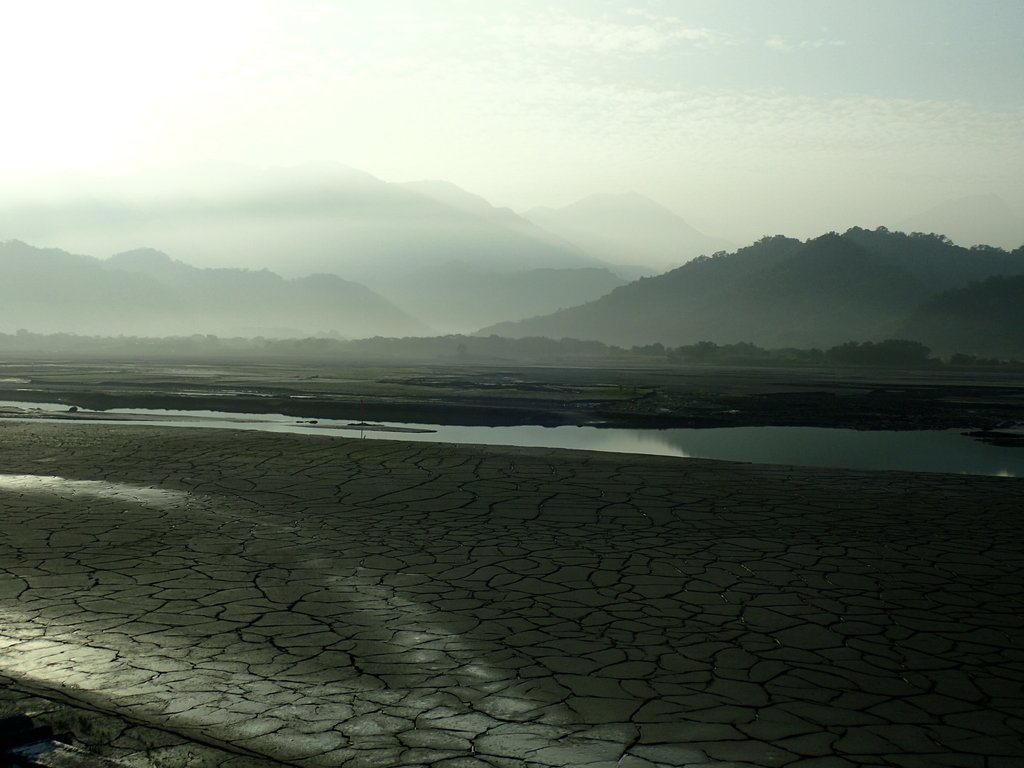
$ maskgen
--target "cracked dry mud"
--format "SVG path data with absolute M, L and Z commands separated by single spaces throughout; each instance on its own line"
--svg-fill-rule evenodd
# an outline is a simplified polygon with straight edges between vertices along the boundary
M 1018 479 L 806 469 L 618 455 L 123 426 L 7 423 L 0 425 L 0 676 L 6 701 L 43 712 L 71 711 L 99 749 L 132 765 L 262 766 L 576 766 L 638 768 L 653 766 L 968 766 L 1010 768 L 1024 762 L 1024 557 L 1020 535 L 1024 482 Z

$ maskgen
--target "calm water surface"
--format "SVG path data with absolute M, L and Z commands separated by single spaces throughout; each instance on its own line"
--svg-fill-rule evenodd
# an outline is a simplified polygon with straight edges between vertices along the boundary
M 319 419 L 316 424 L 280 414 L 237 414 L 214 411 L 184 411 L 137 409 L 114 409 L 110 413 L 160 417 L 161 421 L 135 423 L 214 428 L 227 428 L 290 433 L 420 441 L 574 449 L 641 454 L 707 458 L 749 462 L 860 469 L 925 471 L 1024 477 L 1024 449 L 995 447 L 961 435 L 961 430 L 915 431 L 863 431 L 843 429 L 800 427 L 744 427 L 701 429 L 610 429 L 568 426 L 550 428 L 537 426 L 493 427 L 380 423 L 386 426 L 432 430 L 427 433 L 392 432 L 354 429 L 349 421 Z M 0 405 L 66 411 L 66 404 L 0 402 Z

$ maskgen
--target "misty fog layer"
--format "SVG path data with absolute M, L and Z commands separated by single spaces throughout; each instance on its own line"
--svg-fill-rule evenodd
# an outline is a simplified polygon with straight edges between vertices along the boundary
M 20 202 L 0 202 L 0 230 L 19 238 L 0 245 L 4 280 L 0 288 L 0 330 L 144 336 L 205 334 L 277 338 L 316 336 L 351 338 L 472 333 L 582 339 L 617 345 L 751 342 L 766 347 L 827 347 L 846 342 L 902 337 L 923 341 L 937 351 L 1016 355 L 1014 336 L 994 308 L 1014 316 L 1019 289 L 1015 281 L 971 284 L 988 278 L 1023 274 L 1021 250 L 958 246 L 946 237 L 854 228 L 805 241 L 776 235 L 726 255 L 727 242 L 696 231 L 675 213 L 637 194 L 595 195 L 561 209 L 534 209 L 523 217 L 443 180 L 395 184 L 340 165 L 258 171 L 228 166 L 216 174 L 155 172 L 102 180 L 81 178 L 60 193 L 29 190 Z M 1012 219 L 1012 212 L 988 199 L 974 202 L 990 211 L 979 223 Z M 949 205 L 936 213 L 954 221 Z M 670 264 L 684 265 L 659 275 Z
M 60 192 L 44 189 L 0 204 L 0 232 L 33 245 L 49 245 L 97 256 L 152 247 L 194 267 L 268 270 L 291 279 L 329 273 L 350 282 L 345 288 L 320 286 L 318 302 L 327 302 L 333 289 L 334 310 L 306 308 L 291 316 L 283 299 L 263 302 L 261 291 L 270 290 L 268 280 L 226 272 L 209 272 L 185 285 L 182 270 L 157 269 L 147 274 L 167 289 L 192 294 L 192 299 L 160 295 L 161 289 L 138 277 L 140 295 L 151 295 L 145 319 L 125 314 L 128 332 L 184 331 L 274 335 L 289 334 L 393 335 L 425 331 L 466 332 L 500 321 L 521 319 L 596 299 L 624 282 L 623 275 L 576 244 L 446 181 L 391 184 L 342 165 L 256 171 L 232 166 L 193 175 L 155 172 L 66 184 Z M 345 297 L 355 280 L 400 307 L 410 318 L 384 321 L 381 307 L 370 308 Z M 35 328 L 73 327 L 27 313 L 21 324 Z M 266 316 L 258 321 L 245 316 L 246 298 L 266 307 Z M 666 237 L 660 248 L 637 256 L 659 262 L 669 241 Z M 192 312 L 208 306 L 210 315 L 186 317 L 183 302 L 192 301 Z M 106 317 L 94 317 L 87 325 L 95 330 L 112 328 Z M 118 266 L 142 274 L 139 268 L 121 259 Z M 228 322 L 229 304 L 242 314 Z M 220 296 L 220 306 L 207 294 L 212 291 Z
M 200 267 L 267 268 L 290 277 L 328 271 L 354 280 L 385 279 L 397 271 L 462 261 L 495 270 L 605 266 L 601 261 L 507 210 L 502 211 L 454 187 L 439 191 L 435 185 L 412 187 L 389 183 L 348 167 L 337 166 L 284 169 L 263 172 L 227 167 L 213 177 L 201 173 L 186 179 L 156 173 L 96 181 L 93 186 L 9 200 L 0 205 L 0 229 L 8 238 L 100 255 L 151 246 Z
M 157 336 L 203 334 L 257 337 L 409 335 L 426 332 L 425 326 L 367 287 L 326 273 L 288 280 L 266 270 L 197 269 L 154 250 L 136 250 L 101 260 L 53 249 L 37 249 L 15 240 L 0 244 L 0 261 L 4 277 L 0 284 L 0 326 L 8 332 L 19 328 L 41 333 L 68 332 L 99 335 Z

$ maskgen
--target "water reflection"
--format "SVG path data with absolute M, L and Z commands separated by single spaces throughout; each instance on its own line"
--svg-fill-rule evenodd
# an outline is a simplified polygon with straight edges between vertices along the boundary
M 457 427 L 435 426 L 437 434 L 404 436 L 400 439 L 561 448 L 713 459 L 746 462 L 874 470 L 922 471 L 1024 477 L 1024 450 L 989 445 L 965 436 L 958 430 L 900 431 L 863 431 L 844 429 L 800 427 L 752 427 L 648 430 L 583 427 Z M 366 437 L 390 437 L 386 434 L 373 435 L 367 433 Z
M 995 446 L 964 436 L 961 430 L 895 431 L 869 431 L 808 427 L 743 427 L 700 429 L 613 429 L 566 426 L 553 428 L 536 426 L 494 427 L 382 423 L 386 426 L 423 429 L 425 434 L 364 430 L 344 420 L 319 419 L 315 425 L 283 414 L 253 414 L 206 411 L 135 409 L 116 409 L 105 413 L 145 419 L 148 415 L 160 421 L 134 421 L 161 425 L 238 429 L 364 438 L 554 448 L 715 459 L 747 462 L 873 470 L 923 471 L 1017 477 L 1024 477 L 1024 449 Z M 67 411 L 67 405 L 0 402 L 0 406 L 18 406 Z
M 752 462 L 863 469 L 889 469 L 1011 476 L 1024 476 L 1024 451 L 986 444 L 965 436 L 958 430 L 904 431 L 871 431 L 802 427 L 741 427 L 728 429 L 702 430 L 667 430 L 663 439 L 694 456 Z

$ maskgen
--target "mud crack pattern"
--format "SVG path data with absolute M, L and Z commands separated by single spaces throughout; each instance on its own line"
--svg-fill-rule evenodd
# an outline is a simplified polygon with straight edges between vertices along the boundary
M 901 473 L 859 473 L 603 454 L 120 426 L 0 423 L 0 678 L 11 695 L 68 706 L 160 737 L 135 738 L 133 754 L 106 730 L 110 755 L 144 764 L 200 765 L 226 766 L 342 766 L 533 767 L 768 766 L 842 768 L 849 766 L 1019 766 L 1024 758 L 1024 559 L 1019 531 L 1024 510 L 1024 480 Z

